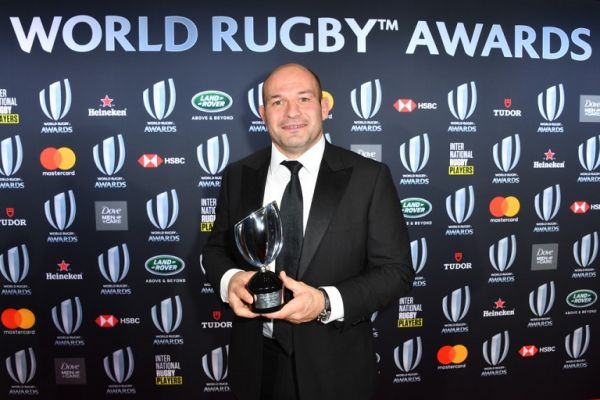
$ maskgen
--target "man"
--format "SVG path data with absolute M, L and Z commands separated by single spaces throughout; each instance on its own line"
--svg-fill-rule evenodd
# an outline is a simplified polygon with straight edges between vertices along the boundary
M 389 169 L 384 165 L 327 143 L 324 139 L 322 123 L 329 111 L 327 100 L 322 98 L 320 83 L 316 75 L 302 65 L 288 64 L 276 68 L 265 81 L 263 88 L 263 104 L 260 113 L 269 130 L 272 146 L 230 165 L 224 174 L 213 230 L 203 251 L 203 263 L 209 278 L 221 291 L 221 298 L 229 304 L 236 315 L 232 332 L 229 357 L 229 380 L 236 395 L 241 399 L 370 399 L 374 391 L 377 369 L 370 322 L 371 314 L 405 294 L 411 287 L 415 275 L 411 267 L 408 236 L 399 201 Z M 281 310 L 261 317 L 250 310 L 253 297 L 245 287 L 256 270 L 242 260 L 234 244 L 233 225 L 252 212 L 273 200 L 281 201 L 287 186 L 295 179 L 290 168 L 280 164 L 286 160 L 300 161 L 300 170 L 297 174 L 301 188 L 303 240 L 294 279 L 283 272 L 280 276 L 293 297 Z M 287 349 L 279 336 L 287 328 L 291 333 L 291 349 Z M 284 225 L 284 252 L 287 245 Z

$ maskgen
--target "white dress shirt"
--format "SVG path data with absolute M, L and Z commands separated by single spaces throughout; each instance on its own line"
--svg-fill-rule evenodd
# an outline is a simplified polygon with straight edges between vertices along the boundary
M 303 166 L 299 172 L 299 178 L 302 189 L 303 203 L 303 227 L 305 231 L 309 215 L 319 170 L 325 147 L 325 140 L 323 135 L 318 142 L 297 159 Z M 264 193 L 263 206 L 275 200 L 279 205 L 286 187 L 291 178 L 291 173 L 289 169 L 280 163 L 288 159 L 272 144 L 271 151 L 271 158 Z M 325 323 L 337 320 L 343 320 L 344 315 L 343 302 L 338 289 L 332 286 L 321 287 L 328 293 L 331 306 L 331 315 Z M 241 270 L 237 269 L 231 269 L 224 274 L 220 283 L 220 294 L 223 301 L 228 303 L 228 288 L 231 277 Z M 272 322 L 268 322 L 263 325 L 263 334 L 272 338 Z M 269 270 L 275 271 L 275 262 L 268 266 Z

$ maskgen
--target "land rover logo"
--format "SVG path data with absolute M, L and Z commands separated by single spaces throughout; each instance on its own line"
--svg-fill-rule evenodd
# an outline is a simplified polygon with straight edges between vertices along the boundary
M 213 113 L 221 112 L 226 110 L 231 107 L 233 101 L 231 97 L 227 93 L 219 91 L 213 90 L 206 91 L 200 92 L 193 96 L 192 101 L 192 105 L 197 109 L 204 112 Z
M 145 263 L 145 267 L 147 271 L 155 275 L 163 276 L 174 275 L 182 271 L 185 267 L 185 262 L 180 258 L 170 255 L 160 255 L 149 258 Z
M 430 202 L 422 198 L 407 198 L 402 200 L 401 199 L 402 210 L 404 217 L 409 218 L 420 218 L 425 216 L 431 212 L 432 206 Z
M 594 291 L 587 289 L 581 289 L 572 292 L 567 296 L 566 301 L 569 306 L 577 308 L 585 308 L 590 306 L 595 303 L 598 297 Z

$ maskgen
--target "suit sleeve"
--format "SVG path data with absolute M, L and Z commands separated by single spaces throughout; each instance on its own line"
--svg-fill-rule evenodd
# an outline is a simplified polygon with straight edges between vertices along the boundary
M 347 327 L 369 318 L 373 312 L 379 310 L 398 298 L 403 296 L 411 289 L 415 274 L 411 264 L 410 246 L 408 232 L 401 209 L 400 202 L 389 169 L 385 164 L 381 164 L 367 211 L 367 225 L 366 264 L 362 274 L 341 282 L 336 285 L 341 294 L 344 305 L 344 319 L 343 326 Z

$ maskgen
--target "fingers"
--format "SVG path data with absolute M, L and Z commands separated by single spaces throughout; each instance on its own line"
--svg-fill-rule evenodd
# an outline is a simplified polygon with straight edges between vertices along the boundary
M 229 283 L 228 290 L 228 300 L 230 306 L 236 315 L 247 318 L 254 318 L 258 316 L 258 314 L 252 312 L 250 306 L 253 302 L 253 297 L 246 288 L 247 283 L 256 272 L 239 272 L 234 274 Z
M 282 272 L 281 277 L 286 288 L 293 291 L 295 297 L 287 303 L 282 309 L 277 312 L 264 315 L 266 318 L 275 319 L 282 319 L 297 324 L 315 320 L 323 308 L 324 298 L 321 291 L 306 284 L 288 277 Z

